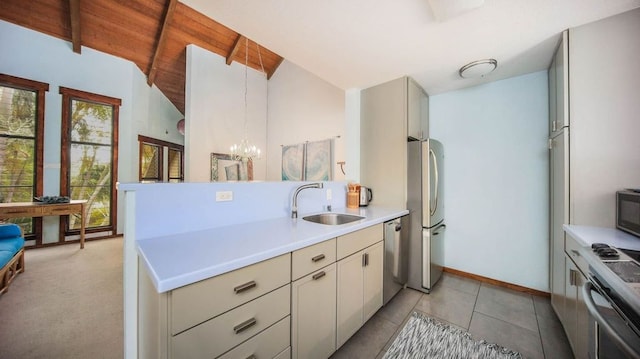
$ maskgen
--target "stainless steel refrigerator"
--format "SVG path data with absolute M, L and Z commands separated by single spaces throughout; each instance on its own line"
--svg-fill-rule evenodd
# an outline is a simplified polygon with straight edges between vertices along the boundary
M 444 217 L 444 172 L 443 168 L 444 162 L 443 146 L 439 141 L 432 139 L 421 141 L 408 141 L 408 149 L 407 206 L 410 212 L 409 251 L 408 287 L 429 293 L 442 275 L 444 263 L 444 237 L 446 227 Z

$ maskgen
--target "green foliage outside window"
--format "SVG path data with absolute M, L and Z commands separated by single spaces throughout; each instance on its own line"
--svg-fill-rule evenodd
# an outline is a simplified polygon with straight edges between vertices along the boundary
M 36 92 L 31 90 L 24 90 L 0 85 L 0 202 L 6 203 L 17 202 L 29 202 L 33 200 L 35 185 L 35 157 L 37 110 Z M 19 218 L 8 220 L 21 225 L 24 234 L 33 233 L 33 220 L 29 218 Z
M 113 116 L 113 106 L 79 100 L 71 100 L 70 151 L 69 157 L 70 167 L 70 198 L 77 200 L 87 200 L 87 213 L 86 228 L 93 228 L 111 225 L 111 178 L 112 156 Z M 69 216 L 69 229 L 80 229 L 80 224 L 79 218 Z

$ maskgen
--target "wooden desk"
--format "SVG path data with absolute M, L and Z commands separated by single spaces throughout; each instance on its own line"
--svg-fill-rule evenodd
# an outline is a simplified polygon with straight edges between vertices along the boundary
M 85 233 L 85 210 L 86 200 L 71 200 L 70 203 L 45 204 L 40 202 L 26 202 L 4 203 L 0 203 L 0 219 L 31 217 L 58 216 L 63 215 L 67 215 L 79 213 L 81 225 L 80 232 L 80 248 L 84 249 Z

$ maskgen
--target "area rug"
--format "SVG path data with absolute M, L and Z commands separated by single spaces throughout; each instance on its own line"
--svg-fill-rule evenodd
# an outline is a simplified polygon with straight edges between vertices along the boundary
M 448 359 L 453 358 L 479 358 L 522 359 L 521 354 L 496 344 L 492 344 L 482 340 L 477 341 L 467 332 L 437 321 L 417 312 L 413 312 L 411 316 L 386 353 L 383 359 L 400 358 L 444 358 Z

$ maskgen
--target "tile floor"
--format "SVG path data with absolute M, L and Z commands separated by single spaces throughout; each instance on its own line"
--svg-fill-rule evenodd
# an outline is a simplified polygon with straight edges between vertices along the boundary
M 470 332 L 475 340 L 483 339 L 520 352 L 524 358 L 573 358 L 566 336 L 548 298 L 534 296 L 446 273 L 430 294 L 426 294 L 410 289 L 405 289 L 400 292 L 385 306 L 378 311 L 358 332 L 330 358 L 381 358 L 404 325 L 412 311 L 420 311 L 438 320 L 443 321 Z

